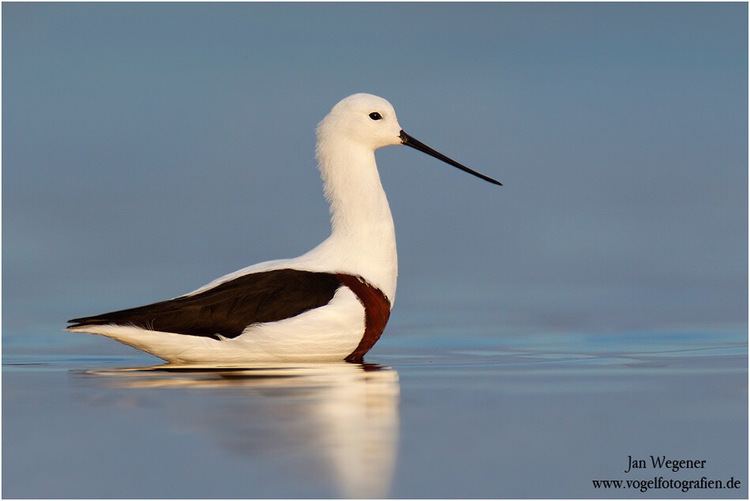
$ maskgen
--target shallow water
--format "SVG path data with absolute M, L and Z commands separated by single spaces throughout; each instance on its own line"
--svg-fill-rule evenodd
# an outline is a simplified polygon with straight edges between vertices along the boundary
M 710 332 L 659 332 L 595 335 L 561 334 L 490 337 L 444 333 L 392 337 L 369 356 L 367 365 L 333 364 L 215 370 L 156 366 L 156 360 L 98 338 L 85 338 L 95 349 L 49 351 L 45 356 L 26 346 L 6 346 L 3 363 L 3 496 L 12 497 L 484 497 L 747 497 L 747 335 L 742 329 Z M 739 479 L 739 489 L 651 489 L 644 494 L 632 489 L 594 489 L 592 479 L 649 479 L 657 476 L 667 479 Z M 707 460 L 704 469 L 679 471 L 646 469 L 624 473 L 628 456 L 648 459 L 650 455 Z

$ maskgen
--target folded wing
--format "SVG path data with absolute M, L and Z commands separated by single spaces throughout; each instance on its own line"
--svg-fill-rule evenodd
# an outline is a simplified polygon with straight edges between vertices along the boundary
M 277 321 L 296 316 L 306 311 L 323 306 L 329 303 L 341 283 L 335 274 L 286 269 L 244 275 L 197 294 L 184 296 L 139 307 L 87 317 L 72 319 L 68 327 L 82 327 L 92 325 L 123 325 L 134 326 L 150 330 L 216 338 L 233 338 L 238 336 L 251 324 Z

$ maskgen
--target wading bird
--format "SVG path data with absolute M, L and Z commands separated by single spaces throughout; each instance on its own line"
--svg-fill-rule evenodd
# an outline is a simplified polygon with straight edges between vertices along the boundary
M 308 252 L 296 258 L 263 262 L 226 275 L 188 294 L 144 306 L 71 320 L 67 330 L 106 336 L 174 363 L 238 364 L 251 362 L 328 361 L 343 360 L 359 363 L 381 336 L 394 303 L 397 279 L 397 255 L 394 225 L 386 195 L 382 187 L 375 159 L 375 150 L 390 145 L 407 145 L 497 186 L 502 183 L 458 163 L 415 139 L 401 129 L 392 104 L 374 95 L 359 93 L 341 100 L 318 125 L 316 155 L 331 215 L 331 234 L 326 240 Z

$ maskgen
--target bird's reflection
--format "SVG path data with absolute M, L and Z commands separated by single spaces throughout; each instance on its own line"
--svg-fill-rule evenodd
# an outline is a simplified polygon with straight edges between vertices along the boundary
M 146 389 L 219 389 L 232 392 L 230 398 L 226 398 L 208 400 L 206 408 L 190 418 L 189 425 L 195 431 L 212 436 L 225 449 L 243 455 L 277 455 L 282 457 L 304 451 L 323 461 L 343 497 L 384 498 L 390 489 L 397 449 L 399 384 L 397 372 L 393 369 L 372 364 L 329 363 L 325 364 L 302 364 L 244 367 L 217 367 L 176 365 L 172 364 L 135 368 L 85 371 L 87 375 L 101 377 L 109 385 L 121 388 Z M 322 467 L 319 460 L 307 469 L 316 471 Z

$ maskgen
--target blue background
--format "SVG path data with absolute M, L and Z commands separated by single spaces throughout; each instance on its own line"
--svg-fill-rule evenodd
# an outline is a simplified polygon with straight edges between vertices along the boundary
M 300 255 L 327 236 L 328 216 L 313 158 L 314 126 L 340 98 L 362 90 L 391 100 L 406 131 L 445 153 L 506 183 L 499 190 L 412 150 L 392 148 L 378 152 L 380 170 L 396 221 L 400 262 L 398 302 L 382 346 L 420 326 L 444 328 L 482 323 L 487 334 L 573 331 L 601 335 L 611 332 L 682 329 L 744 329 L 747 315 L 747 9 L 746 4 L 28 4 L 3 4 L 3 336 L 5 349 L 124 349 L 104 339 L 62 333 L 67 318 L 138 305 L 188 292 L 222 274 L 262 260 Z

